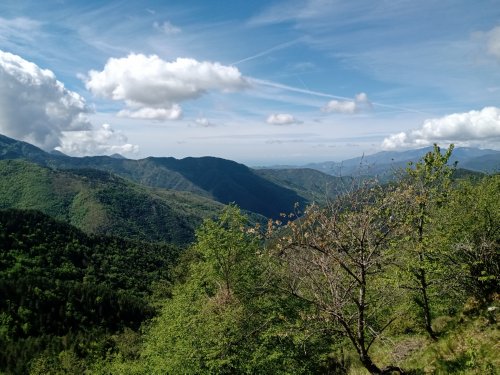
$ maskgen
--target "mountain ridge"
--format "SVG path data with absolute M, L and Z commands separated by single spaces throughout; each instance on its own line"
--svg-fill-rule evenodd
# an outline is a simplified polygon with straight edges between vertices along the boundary
M 233 161 L 213 157 L 176 159 L 171 157 L 158 158 L 150 157 L 138 160 L 126 159 L 119 159 L 107 156 L 73 157 L 62 155 L 53 155 L 25 142 L 15 140 L 2 136 L 0 140 L 0 159 L 23 159 L 53 169 L 63 170 L 70 169 L 96 169 L 111 172 L 120 176 L 150 187 L 189 192 L 212 199 L 224 204 L 236 203 L 243 209 L 268 217 L 277 218 L 283 212 L 290 212 L 297 202 L 302 205 L 306 204 L 307 200 L 295 191 L 279 185 L 260 176 L 247 166 Z
M 350 177 L 377 176 L 383 180 L 391 177 L 394 172 L 405 167 L 409 161 L 416 161 L 431 149 L 425 148 L 403 152 L 387 151 L 338 162 L 310 163 L 304 167 L 291 166 L 287 168 L 252 168 L 234 161 L 213 157 L 188 157 L 181 159 L 170 157 L 149 157 L 137 160 L 124 158 L 120 155 L 73 157 L 58 153 L 48 153 L 31 144 L 0 135 L 0 159 L 19 159 L 28 161 L 50 169 L 61 170 L 95 169 L 112 173 L 141 185 L 161 189 L 189 193 L 224 204 L 235 203 L 245 210 L 270 218 L 279 218 L 281 213 L 292 212 L 297 203 L 302 207 L 313 202 L 323 202 L 343 190 Z M 475 171 L 492 172 L 500 170 L 500 151 L 468 148 L 455 148 L 452 161 L 459 160 L 459 166 Z
M 432 151 L 432 146 L 422 148 L 403 151 L 382 151 L 374 154 L 366 155 L 348 159 L 338 162 L 330 161 L 311 163 L 299 166 L 280 165 L 260 168 L 258 169 L 293 169 L 308 168 L 316 170 L 335 176 L 377 175 L 390 173 L 397 169 L 404 168 L 411 161 L 415 162 L 426 154 L 427 152 Z M 469 147 L 456 147 L 453 152 L 450 161 L 451 163 L 458 162 L 458 167 L 468 169 L 474 171 L 488 173 L 492 173 L 500 171 L 500 151 L 491 149 L 481 149 Z

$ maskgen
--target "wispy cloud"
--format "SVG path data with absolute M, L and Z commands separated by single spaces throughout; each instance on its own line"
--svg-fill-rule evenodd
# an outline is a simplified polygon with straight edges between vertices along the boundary
M 33 19 L 25 17 L 18 17 L 9 19 L 7 18 L 0 17 L 0 43 L 6 47 L 14 47 L 18 44 L 24 44 L 32 42 L 35 38 L 35 36 L 39 35 L 42 23 Z
M 271 87 L 283 90 L 302 94 L 307 95 L 326 98 L 330 98 L 336 100 L 340 103 L 351 102 L 354 100 L 348 97 L 330 94 L 313 90 L 304 89 L 282 84 L 275 82 L 254 78 L 248 78 L 249 82 L 254 85 L 259 85 Z M 429 112 L 419 110 L 406 107 L 382 103 L 379 102 L 367 101 L 367 106 L 375 106 L 384 108 L 393 109 L 400 111 L 425 114 Z M 357 95 L 366 95 L 367 94 L 361 93 Z M 363 99 L 362 96 L 358 98 Z
M 153 27 L 157 30 L 167 35 L 175 35 L 181 33 L 181 28 L 172 24 L 170 21 L 165 21 L 163 22 L 155 22 L 153 23 Z

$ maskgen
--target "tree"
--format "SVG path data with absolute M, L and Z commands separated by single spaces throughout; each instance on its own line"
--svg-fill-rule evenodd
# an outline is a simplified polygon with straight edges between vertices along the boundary
M 479 181 L 474 182 L 467 180 L 461 181 L 451 194 L 447 205 L 442 207 L 439 212 L 440 222 L 439 228 L 441 243 L 440 247 L 446 251 L 447 271 L 447 280 L 454 282 L 458 291 L 456 298 L 462 298 L 472 296 L 482 304 L 490 303 L 495 292 L 499 291 L 500 259 L 500 199 L 500 174 L 490 176 L 485 176 Z
M 246 225 L 246 218 L 237 207 L 228 206 L 217 220 L 206 220 L 197 233 L 197 240 L 191 251 L 191 260 L 184 282 L 174 286 L 171 299 L 165 301 L 159 315 L 145 331 L 144 343 L 139 360 L 127 360 L 117 355 L 107 373 L 134 373 L 138 369 L 151 374 L 178 373 L 192 374 L 215 373 L 222 374 L 245 373 L 273 374 L 302 373 L 323 373 L 337 365 L 326 359 L 330 342 L 320 335 L 309 336 L 295 327 L 300 319 L 303 304 L 288 297 L 271 292 L 274 288 L 266 270 L 267 262 L 256 231 Z
M 374 374 L 383 374 L 402 370 L 395 366 L 380 367 L 374 363 L 369 353 L 372 344 L 397 317 L 389 308 L 397 297 L 397 291 L 384 281 L 384 273 L 392 264 L 391 243 L 397 235 L 396 226 L 392 219 L 391 209 L 394 195 L 375 184 L 366 183 L 359 188 L 337 198 L 324 209 L 314 205 L 309 207 L 301 218 L 287 224 L 283 231 L 276 233 L 281 237 L 276 246 L 276 255 L 282 265 L 286 288 L 290 294 L 308 302 L 316 307 L 317 317 L 326 324 L 334 323 L 337 328 L 337 333 L 347 337 L 357 353 L 361 362 L 367 370 Z
M 430 291 L 434 281 L 430 279 L 430 274 L 435 266 L 439 266 L 439 257 L 434 256 L 436 248 L 432 242 L 432 220 L 437 208 L 444 205 L 450 192 L 451 178 L 454 168 L 448 165 L 454 146 L 450 145 L 443 155 L 440 149 L 435 143 L 433 150 L 427 153 L 421 160 L 414 164 L 410 163 L 406 171 L 406 175 L 400 183 L 403 193 L 398 201 L 400 207 L 398 219 L 403 221 L 407 229 L 406 249 L 410 255 L 404 265 L 410 277 L 410 283 L 405 287 L 416 292 L 415 300 L 422 312 L 425 329 L 432 339 L 436 339 L 436 335 L 432 327 L 432 311 Z

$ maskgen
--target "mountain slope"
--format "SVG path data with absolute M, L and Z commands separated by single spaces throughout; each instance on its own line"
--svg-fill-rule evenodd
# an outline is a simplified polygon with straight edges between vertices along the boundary
M 79 169 L 62 171 L 49 169 L 23 160 L 0 160 L 0 208 L 37 209 L 57 219 L 63 220 L 89 233 L 118 235 L 123 237 L 151 241 L 164 241 L 183 245 L 194 240 L 194 230 L 201 222 L 203 218 L 215 215 L 222 205 L 208 199 L 184 192 L 171 192 L 152 189 L 138 185 L 108 172 L 88 169 Z
M 110 172 L 148 186 L 190 192 L 212 199 L 225 204 L 234 202 L 244 209 L 253 212 L 269 217 L 278 217 L 280 213 L 292 210 L 295 203 L 305 204 L 307 200 L 295 191 L 279 185 L 260 176 L 251 169 L 233 161 L 212 157 L 176 159 L 172 158 L 148 158 L 140 160 L 123 159 L 105 156 L 76 158 L 62 155 L 53 155 L 45 152 L 31 145 L 2 136 L 0 140 L 0 159 L 21 159 L 28 160 L 47 167 L 62 169 L 80 169 L 91 168 Z
M 255 173 L 262 177 L 279 185 L 295 191 L 309 202 L 324 202 L 328 199 L 340 193 L 349 183 L 351 179 L 338 177 L 326 174 L 314 169 L 304 168 L 289 168 L 287 169 L 261 169 L 255 170 Z
M 92 358 L 100 350 L 112 350 L 111 334 L 120 334 L 124 329 L 137 329 L 143 321 L 153 315 L 154 309 L 150 302 L 155 283 L 164 283 L 173 281 L 168 271 L 179 255 L 179 248 L 165 244 L 155 244 L 98 236 L 88 236 L 72 226 L 35 211 L 0 210 L 0 314 L 1 320 L 0 349 L 0 373 L 15 374 L 29 374 L 30 361 L 42 354 L 47 358 L 57 358 L 64 350 L 73 350 L 80 355 Z M 73 369 L 63 373 L 84 373 L 80 370 Z

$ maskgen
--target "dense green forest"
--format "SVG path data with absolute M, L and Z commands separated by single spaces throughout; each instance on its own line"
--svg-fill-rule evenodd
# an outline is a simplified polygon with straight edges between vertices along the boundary
M 397 180 L 382 185 L 373 180 L 351 180 L 352 185 L 341 194 L 331 196 L 323 204 L 301 207 L 263 225 L 254 224 L 237 206 L 229 205 L 215 218 L 207 218 L 197 230 L 194 242 L 184 250 L 162 243 L 150 243 L 86 234 L 74 227 L 35 211 L 0 210 L 0 278 L 2 298 L 0 302 L 0 370 L 6 373 L 53 374 L 376 374 L 388 373 L 429 374 L 465 373 L 494 375 L 500 370 L 498 325 L 500 258 L 500 175 L 457 175 L 449 162 L 453 147 L 443 152 L 437 147 L 401 173 Z
M 0 240 L 2 251 L 0 255 L 0 345 L 0 368 L 8 373 L 27 373 L 30 365 L 40 358 L 49 362 L 66 355 L 90 360 L 96 356 L 101 356 L 114 346 L 111 335 L 128 330 L 137 330 L 144 320 L 153 316 L 155 309 L 150 297 L 162 285 L 168 285 L 171 281 L 170 267 L 178 256 L 180 250 L 172 245 L 134 242 L 117 238 L 97 236 L 90 237 L 73 227 L 35 211 L 0 210 Z
M 194 231 L 202 222 L 204 218 L 216 215 L 223 205 L 210 199 L 187 192 L 180 192 L 149 188 L 130 181 L 108 172 L 90 169 L 55 170 L 22 160 L 0 160 L 0 208 L 33 209 L 39 210 L 55 218 L 65 221 L 90 234 L 111 235 L 145 241 L 162 241 L 184 246 L 194 241 Z

